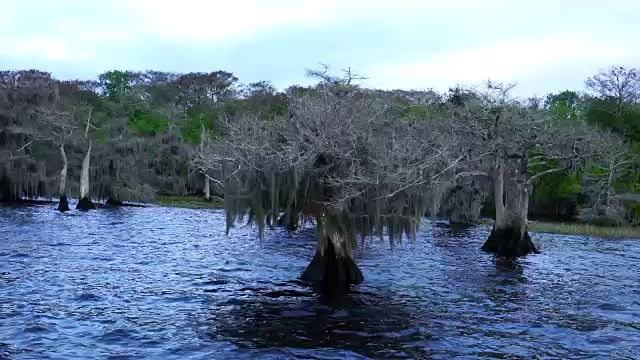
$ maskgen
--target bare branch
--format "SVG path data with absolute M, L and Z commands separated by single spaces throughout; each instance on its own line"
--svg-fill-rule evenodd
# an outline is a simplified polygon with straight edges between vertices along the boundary
M 531 176 L 527 182 L 527 184 L 531 184 L 532 183 L 539 178 L 547 175 L 550 174 L 566 170 L 568 168 L 564 167 L 558 167 L 560 168 L 555 168 L 543 171 L 533 176 Z

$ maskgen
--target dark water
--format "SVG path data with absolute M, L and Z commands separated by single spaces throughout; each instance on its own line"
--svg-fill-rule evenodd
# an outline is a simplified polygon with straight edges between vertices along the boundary
M 640 240 L 605 240 L 533 234 L 543 253 L 514 263 L 498 262 L 478 250 L 487 233 L 484 228 L 457 230 L 426 222 L 417 242 L 389 250 L 388 244 L 374 241 L 361 250 L 358 261 L 367 279 L 351 297 L 331 304 L 295 281 L 315 250 L 312 230 L 291 235 L 280 231 L 268 232 L 261 245 L 253 230 L 240 227 L 225 236 L 221 211 L 159 208 L 129 208 L 60 215 L 50 207 L 0 208 L 0 359 L 75 359 L 104 358 L 116 359 L 319 358 L 611 358 L 640 358 Z

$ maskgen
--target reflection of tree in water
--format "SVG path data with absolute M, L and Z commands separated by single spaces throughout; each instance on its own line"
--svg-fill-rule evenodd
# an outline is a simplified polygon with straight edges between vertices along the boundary
M 507 309 L 511 311 L 527 306 L 528 300 L 526 292 L 523 285 L 527 283 L 527 279 L 524 273 L 524 268 L 519 259 L 501 258 L 495 258 L 495 271 L 491 273 L 486 277 L 486 281 L 483 288 L 485 293 L 492 302 L 496 305 L 495 310 L 500 311 Z
M 457 224 L 446 222 L 439 221 L 431 224 L 435 236 L 437 236 L 465 237 L 469 235 L 472 230 L 476 228 L 476 225 L 472 224 Z
M 319 297 L 312 293 L 298 290 L 267 291 L 259 289 L 252 289 L 252 294 L 243 298 L 226 302 L 229 311 L 220 310 L 220 304 L 216 304 L 211 307 L 211 315 L 209 320 L 208 335 L 215 340 L 231 341 L 240 348 L 285 348 L 308 349 L 331 348 L 351 351 L 367 356 L 382 357 L 403 355 L 398 349 L 411 357 L 425 355 L 424 350 L 417 347 L 413 348 L 410 344 L 428 340 L 430 335 L 417 325 L 419 316 L 420 322 L 424 323 L 424 308 L 413 312 L 406 303 L 398 303 L 371 293 L 356 292 L 344 297 L 331 299 Z
M 441 221 L 429 224 L 429 228 L 425 229 L 426 235 L 433 238 L 430 240 L 436 247 L 445 248 L 451 248 L 457 251 L 473 251 L 473 254 L 469 253 L 468 256 L 473 256 L 476 252 L 478 246 L 486 240 L 488 232 L 484 226 L 469 224 L 453 224 Z

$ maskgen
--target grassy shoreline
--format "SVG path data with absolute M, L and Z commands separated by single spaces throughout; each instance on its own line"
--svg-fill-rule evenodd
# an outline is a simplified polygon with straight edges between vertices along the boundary
M 568 235 L 589 236 L 611 238 L 640 238 L 640 227 L 621 226 L 613 227 L 599 226 L 581 223 L 563 223 L 541 222 L 533 221 L 528 224 L 529 230 L 543 233 L 547 233 Z
M 203 197 L 195 196 L 180 196 L 164 195 L 160 195 L 155 197 L 155 201 L 153 203 L 159 206 L 168 207 L 190 208 L 193 209 L 214 209 L 223 208 L 224 204 L 222 200 L 214 198 L 210 201 L 205 201 Z

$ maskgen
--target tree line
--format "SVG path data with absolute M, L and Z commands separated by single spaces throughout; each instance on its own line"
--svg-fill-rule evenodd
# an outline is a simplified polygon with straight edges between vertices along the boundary
M 485 157 L 481 161 L 461 160 L 449 170 L 475 175 L 458 177 L 453 186 L 429 187 L 431 205 L 425 207 L 425 213 L 446 217 L 455 222 L 474 223 L 481 215 L 494 216 L 504 211 L 494 200 L 501 190 L 495 188 L 496 171 L 512 171 L 513 166 L 487 172 L 479 163 L 486 160 L 484 153 L 511 146 L 514 152 L 527 150 L 519 160 L 520 174 L 528 173 L 527 207 L 529 215 L 556 218 L 578 218 L 589 222 L 613 224 L 638 224 L 640 212 L 635 195 L 638 191 L 637 143 L 640 139 L 640 76 L 637 69 L 615 66 L 586 79 L 584 89 L 550 94 L 543 98 L 514 99 L 509 95 L 510 85 L 489 83 L 481 87 L 455 87 L 444 93 L 429 91 L 385 91 L 363 88 L 356 84 L 361 78 L 349 71 L 340 76 L 331 74 L 325 69 L 308 73 L 319 81 L 313 87 L 292 86 L 282 91 L 265 81 L 244 85 L 231 73 L 223 71 L 183 74 L 153 71 L 111 71 L 101 74 L 97 80 L 67 81 L 54 79 L 48 72 L 29 70 L 0 72 L 0 200 L 4 202 L 41 197 L 60 197 L 62 211 L 67 208 L 67 193 L 84 200 L 79 206 L 92 208 L 92 198 L 116 204 L 128 201 L 152 201 L 156 194 L 178 195 L 225 196 L 224 177 L 220 179 L 221 157 L 213 149 L 233 141 L 246 143 L 250 136 L 266 139 L 265 133 L 253 134 L 259 130 L 273 133 L 282 122 L 301 125 L 301 106 L 330 106 L 328 98 L 323 104 L 310 104 L 328 94 L 356 109 L 366 105 L 386 120 L 376 131 L 383 133 L 396 131 L 399 125 L 416 133 L 391 145 L 418 155 L 436 133 L 451 144 L 473 145 L 467 153 Z M 575 126 L 587 124 L 581 131 L 608 132 L 609 139 L 598 139 L 603 146 L 588 153 L 567 155 L 570 138 L 577 144 L 591 138 L 576 139 Z M 375 164 L 385 171 L 398 171 L 402 164 Z M 426 170 L 430 157 L 425 153 L 410 161 L 423 162 Z M 363 132 L 373 131 L 370 124 L 344 130 Z M 438 122 L 438 132 L 418 127 Z M 356 141 L 335 131 L 332 136 L 343 141 Z M 342 129 L 344 122 L 336 120 L 333 129 Z M 325 108 L 316 117 L 324 116 L 330 109 Z M 572 133 L 559 136 L 565 127 Z M 410 160 L 399 156 L 396 161 Z

